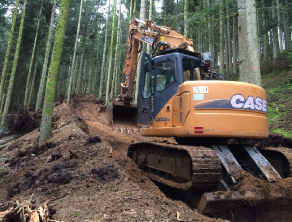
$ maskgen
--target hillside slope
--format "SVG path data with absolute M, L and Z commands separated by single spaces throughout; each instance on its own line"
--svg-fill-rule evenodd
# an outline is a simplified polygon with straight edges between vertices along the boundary
M 275 133 L 285 137 L 292 138 L 292 102 L 291 98 L 292 92 L 292 70 L 285 70 L 277 72 L 272 73 L 263 76 L 263 88 L 267 91 L 268 105 L 268 113 L 269 125 L 270 133 Z
M 52 135 L 45 146 L 41 151 L 37 147 L 39 134 L 38 129 L 13 140 L 5 147 L 0 150 L 0 211 L 4 210 L 17 200 L 29 199 L 33 195 L 37 205 L 49 200 L 52 217 L 57 220 L 68 221 L 216 221 L 224 221 L 220 219 L 214 219 L 198 214 L 195 207 L 185 199 L 194 199 L 194 193 L 180 193 L 176 190 L 164 188 L 152 182 L 126 155 L 128 146 L 132 143 L 144 141 L 174 143 L 173 138 L 143 137 L 137 132 L 126 132 L 115 131 L 107 125 L 104 113 L 104 106 L 91 95 L 78 96 L 73 97 L 69 105 L 65 102 L 54 107 L 53 130 Z M 247 206 L 252 206 L 252 211 L 248 211 L 248 218 L 240 206 L 247 203 L 243 201 L 227 204 L 235 210 L 236 215 L 230 215 L 231 218 L 240 218 L 245 221 L 275 221 L 281 221 L 290 219 L 292 214 L 288 209 L 292 203 L 292 178 L 288 178 L 272 183 L 258 179 L 245 172 L 235 189 L 241 192 L 252 191 L 260 196 L 260 203 L 248 202 Z M 270 145 L 272 141 L 266 141 L 266 145 Z
M 64 221 L 172 221 L 180 220 L 187 221 L 221 221 L 214 219 L 210 219 L 197 213 L 182 202 L 169 200 L 151 180 L 126 157 L 126 149 L 130 143 L 143 140 L 140 135 L 132 132 L 126 135 L 114 131 L 105 124 L 104 113 L 99 113 L 103 106 L 95 103 L 95 96 L 86 95 L 86 96 L 72 98 L 70 106 L 65 103 L 56 106 L 54 110 L 53 127 L 52 135 L 43 150 L 38 150 L 37 141 L 39 134 L 38 129 L 10 142 L 10 144 L 0 151 L 0 211 L 4 210 L 7 202 L 13 203 L 17 200 L 28 199 L 32 194 L 38 205 L 50 199 L 49 203 L 52 208 L 53 218 Z M 152 137 L 146 140 L 153 140 Z

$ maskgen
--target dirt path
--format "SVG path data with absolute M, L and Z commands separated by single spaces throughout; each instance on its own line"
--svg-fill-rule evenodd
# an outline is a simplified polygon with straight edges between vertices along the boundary
M 292 184 L 292 178 L 283 179 L 274 183 L 269 183 L 266 181 L 255 178 L 248 173 L 244 172 L 241 179 L 235 189 L 241 192 L 251 191 L 258 196 L 248 204 L 243 201 L 239 201 L 226 205 L 234 209 L 238 209 L 238 212 L 228 218 L 234 218 L 234 221 L 240 220 L 245 218 L 249 221 L 270 221 L 270 217 L 275 221 L 281 221 L 286 220 L 292 216 L 288 210 L 289 207 L 292 202 L 291 190 Z M 161 192 L 159 188 L 151 181 L 126 157 L 126 152 L 129 145 L 134 142 L 151 141 L 160 141 L 167 140 L 164 138 L 153 137 L 151 138 L 143 137 L 138 133 L 129 132 L 129 133 L 114 132 L 112 128 L 107 125 L 104 113 L 100 113 L 101 106 L 93 103 L 94 98 L 82 97 L 84 98 L 79 98 L 77 103 L 80 107 L 75 107 L 76 113 L 79 117 L 83 119 L 88 127 L 89 133 L 93 136 L 97 135 L 106 143 L 113 148 L 113 157 L 125 171 L 129 175 L 131 180 L 142 188 L 160 197 L 165 197 L 165 194 Z M 220 215 L 220 213 L 215 209 L 208 214 L 213 217 Z M 251 206 L 254 205 L 251 210 L 249 209 L 245 211 L 243 206 L 247 205 Z M 168 197 L 176 196 L 172 194 L 167 194 Z M 192 193 L 187 193 L 188 196 L 195 195 Z M 187 197 L 192 201 L 191 198 Z

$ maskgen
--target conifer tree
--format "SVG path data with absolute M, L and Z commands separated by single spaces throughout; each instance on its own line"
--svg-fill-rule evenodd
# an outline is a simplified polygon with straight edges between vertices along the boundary
M 103 90 L 104 79 L 105 71 L 105 64 L 107 47 L 108 37 L 109 18 L 110 8 L 110 1 L 109 1 L 107 17 L 105 27 L 105 37 L 103 53 L 102 64 L 100 77 L 99 92 L 98 99 L 100 99 L 102 98 Z
M 18 8 L 19 2 L 19 0 L 17 0 L 15 4 L 15 10 L 14 8 L 13 19 L 10 34 L 5 58 L 4 63 L 1 79 L 0 88 L 0 104 L 1 104 L 5 101 L 2 101 L 2 100 L 4 93 L 4 88 L 7 71 L 8 64 L 10 52 L 12 44 L 14 31 L 16 22 Z M 2 105 L 1 108 L 2 110 Z
M 110 99 L 109 96 L 109 90 L 112 73 L 112 69 L 113 51 L 114 38 L 115 28 L 116 10 L 116 4 L 117 0 L 114 0 L 113 17 L 112 25 L 111 40 L 110 48 L 109 59 L 108 76 L 107 80 L 106 93 L 106 103 L 107 105 Z
M 241 20 L 239 22 L 240 27 L 239 40 L 241 42 L 241 46 L 246 50 L 240 50 L 241 57 L 240 58 L 241 63 L 240 66 L 240 76 L 239 80 L 245 82 L 255 84 L 260 86 L 261 84 L 260 66 L 259 47 L 258 43 L 257 22 L 255 0 L 238 0 L 239 15 Z M 245 22 L 245 26 L 241 25 Z
M 28 103 L 30 88 L 31 86 L 28 84 L 33 84 L 33 82 L 31 83 L 31 74 L 34 60 L 35 56 L 35 51 L 37 43 L 38 37 L 39 28 L 41 19 L 43 4 L 43 0 L 42 0 L 40 9 L 39 14 L 39 16 L 37 26 L 35 37 L 33 48 L 32 52 L 30 65 L 28 73 L 26 85 L 25 90 L 24 106 L 28 108 Z
M 22 11 L 21 21 L 19 29 L 18 39 L 17 40 L 15 53 L 14 58 L 13 65 L 10 77 L 8 89 L 3 112 L 1 118 L 1 125 L 2 127 L 5 125 L 6 117 L 8 113 L 9 108 L 11 101 L 11 96 L 14 82 L 19 55 L 21 42 L 22 40 L 23 29 L 24 25 L 24 21 L 25 17 L 27 0 L 25 0 Z
M 72 88 L 72 84 L 74 76 L 75 70 L 76 61 L 77 46 L 79 33 L 80 29 L 80 25 L 82 13 L 82 8 L 83 0 L 80 1 L 79 17 L 78 21 L 77 30 L 75 41 L 73 56 L 71 68 L 71 71 L 69 81 L 67 95 L 67 102 L 68 104 L 70 100 L 70 96 Z M 75 86 L 73 86 L 73 89 L 75 89 Z
M 51 41 L 52 37 L 53 28 L 55 13 L 56 4 L 56 0 L 53 0 L 53 4 L 52 9 L 50 22 L 47 39 L 46 44 L 45 58 L 44 59 L 42 71 L 41 78 L 40 82 L 37 96 L 36 107 L 35 109 L 37 110 L 42 107 L 45 88 L 46 79 L 48 63 L 49 61 L 49 57 L 51 45 Z
M 56 29 L 54 47 L 53 47 L 51 63 L 49 68 L 48 79 L 47 79 L 45 95 L 42 117 L 40 129 L 39 143 L 39 147 L 44 144 L 44 143 L 51 134 L 52 120 L 54 104 L 58 75 L 59 68 L 63 49 L 64 38 L 65 34 L 68 15 L 69 10 L 70 0 L 61 0 L 61 7 Z

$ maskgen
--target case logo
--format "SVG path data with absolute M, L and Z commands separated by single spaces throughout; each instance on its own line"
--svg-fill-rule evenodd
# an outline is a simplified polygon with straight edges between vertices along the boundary
M 259 97 L 248 96 L 247 98 L 240 94 L 235 94 L 229 99 L 220 99 L 205 101 L 199 102 L 193 106 L 196 109 L 243 109 L 256 111 L 260 111 L 266 113 L 267 113 L 267 102 L 266 100 Z
M 260 111 L 267 112 L 267 104 L 266 100 L 259 97 L 254 98 L 253 96 L 248 96 L 247 100 L 243 95 L 239 94 L 236 94 L 231 97 L 230 102 L 231 106 L 235 108 L 244 109 L 248 109 Z
M 151 44 L 153 44 L 154 38 L 150 38 L 147 36 L 143 37 L 142 36 L 141 40 Z

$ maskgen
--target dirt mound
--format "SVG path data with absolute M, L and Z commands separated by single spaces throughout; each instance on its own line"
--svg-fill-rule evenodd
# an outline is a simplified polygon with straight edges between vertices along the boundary
M 230 139 L 228 142 L 231 144 L 245 144 L 262 148 L 267 147 L 283 147 L 292 148 L 292 140 L 288 138 L 285 138 L 285 137 L 273 134 L 270 134 L 268 138 L 263 140 L 257 139 Z
M 8 129 L 9 134 L 24 134 L 28 133 L 37 128 L 40 126 L 42 112 L 43 111 L 39 110 L 35 112 L 30 111 L 24 107 L 20 107 L 17 111 L 17 112 L 13 114 L 9 114 L 6 119 L 7 131 Z
M 39 133 L 37 129 L 12 141 L 0 151 L 0 202 L 14 201 L 34 194 L 38 206 L 48 200 L 57 211 L 52 218 L 68 221 L 214 221 L 223 221 L 208 218 L 199 214 L 191 207 L 181 201 L 181 196 L 177 190 L 168 190 L 171 194 L 165 194 L 159 185 L 154 183 L 126 156 L 128 147 L 133 142 L 158 142 L 175 143 L 174 138 L 142 137 L 139 133 L 130 131 L 126 133 L 113 130 L 107 123 L 104 113 L 99 111 L 105 106 L 93 96 L 88 94 L 83 96 L 73 96 L 70 104 L 63 103 L 54 107 L 53 129 L 51 137 L 47 140 L 45 150 L 39 150 L 37 146 Z M 285 212 L 290 205 L 292 197 L 290 193 L 292 185 L 292 179 L 288 178 L 272 183 L 256 178 L 245 171 L 234 189 L 242 193 L 252 192 L 259 196 L 258 203 L 247 202 L 235 203 L 230 207 L 238 207 L 237 212 L 246 213 L 246 219 L 242 221 L 272 221 L 279 221 L 291 218 L 290 212 Z M 280 137 L 272 137 L 265 142 L 271 146 L 284 146 L 289 147 L 290 141 Z M 243 203 L 253 206 L 252 211 L 246 212 L 241 207 Z M 185 198 L 193 200 L 196 193 L 185 193 Z M 235 215 L 228 217 L 235 221 L 239 221 L 244 218 Z M 257 141 L 249 141 L 251 145 L 259 145 Z M 211 215 L 215 217 L 221 214 Z
M 159 221 L 173 221 L 177 220 L 192 221 L 217 221 L 200 215 L 181 202 L 168 199 L 149 178 L 126 157 L 126 151 L 128 144 L 141 139 L 137 133 L 131 133 L 127 135 L 112 131 L 105 123 L 104 114 L 98 111 L 103 105 L 95 102 L 95 97 L 88 95 L 81 97 L 74 96 L 70 105 L 63 103 L 54 108 L 53 129 L 51 137 L 47 141 L 44 151 L 37 148 L 39 134 L 38 129 L 14 140 L 0 151 L 0 202 L 14 201 L 30 197 L 33 193 L 37 206 L 48 200 L 51 205 L 57 210 L 52 218 L 67 221 L 148 221 L 152 220 Z

